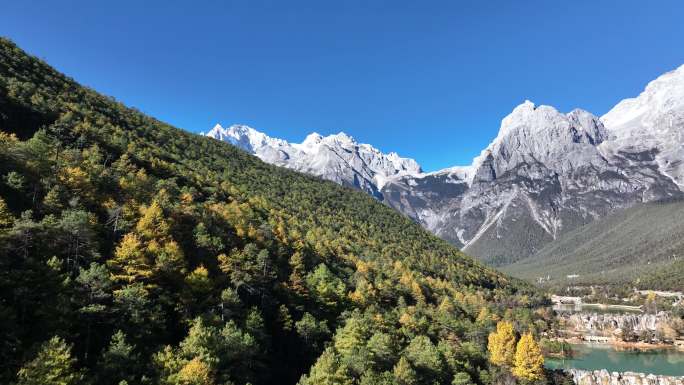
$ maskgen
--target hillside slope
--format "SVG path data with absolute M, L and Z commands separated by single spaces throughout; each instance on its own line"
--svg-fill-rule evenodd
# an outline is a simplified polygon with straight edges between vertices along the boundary
M 584 284 L 616 283 L 642 285 L 649 288 L 684 290 L 684 276 L 681 266 L 684 256 L 684 201 L 675 202 L 642 204 L 616 213 L 581 227 L 564 235 L 546 246 L 532 256 L 504 268 L 513 275 L 532 280 L 549 275 L 551 280 L 544 285 L 560 286 L 571 283 Z M 578 278 L 568 279 L 567 275 L 579 274 Z
M 486 268 L 366 194 L 265 163 L 232 145 L 178 130 L 75 83 L 5 39 L 0 39 L 0 366 L 0 382 L 37 381 L 46 373 L 57 373 L 75 384 L 85 380 L 97 383 L 221 384 L 320 383 L 323 376 L 341 383 L 390 383 L 410 377 L 414 383 L 488 382 L 500 372 L 489 370 L 485 350 L 486 336 L 497 318 L 514 320 L 519 331 L 538 332 L 545 324 L 533 310 L 543 299 L 527 285 Z

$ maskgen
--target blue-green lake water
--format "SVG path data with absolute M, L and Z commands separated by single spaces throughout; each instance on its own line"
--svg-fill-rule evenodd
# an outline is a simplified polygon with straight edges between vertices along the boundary
M 574 368 L 588 370 L 598 370 L 603 369 L 621 372 L 627 371 L 676 376 L 684 376 L 684 352 L 671 349 L 641 351 L 635 350 L 617 350 L 609 345 L 589 344 L 571 345 L 577 356 L 570 359 L 555 359 L 547 358 L 544 365 L 552 369 L 565 369 Z

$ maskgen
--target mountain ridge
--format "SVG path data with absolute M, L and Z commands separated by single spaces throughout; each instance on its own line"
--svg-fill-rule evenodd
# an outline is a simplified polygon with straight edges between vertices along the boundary
M 563 114 L 551 106 L 536 105 L 528 100 L 515 107 L 502 121 L 496 137 L 469 165 L 452 167 L 427 173 L 413 169 L 408 172 L 396 172 L 376 184 L 367 176 L 361 184 L 351 176 L 341 182 L 340 169 L 331 175 L 319 170 L 311 173 L 353 187 L 359 187 L 420 223 L 430 231 L 484 260 L 513 260 L 532 254 L 541 246 L 556 239 L 560 234 L 613 212 L 636 204 L 682 197 L 684 174 L 684 139 L 681 132 L 684 122 L 684 71 L 683 65 L 651 81 L 639 96 L 623 100 L 601 118 L 579 108 Z M 518 240 L 511 239 L 506 233 L 517 234 Z M 306 172 L 306 167 L 290 167 Z
M 315 132 L 308 135 L 302 143 L 290 143 L 282 139 L 273 138 L 248 126 L 235 125 L 225 128 L 218 124 L 204 135 L 233 144 L 269 163 L 289 168 L 331 180 L 340 184 L 361 189 L 380 199 L 382 198 L 379 191 L 389 179 L 398 176 L 423 173 L 419 164 L 413 159 L 400 157 L 396 152 L 384 153 L 369 144 L 359 143 L 352 137 L 342 132 L 325 137 Z

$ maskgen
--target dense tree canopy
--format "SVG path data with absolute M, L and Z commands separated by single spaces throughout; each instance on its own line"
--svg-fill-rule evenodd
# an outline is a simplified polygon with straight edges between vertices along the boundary
M 540 317 L 534 310 L 543 300 L 533 289 L 481 265 L 366 194 L 266 164 L 228 144 L 178 130 L 75 83 L 37 59 L 29 56 L 8 40 L 0 39 L 0 374 L 0 382 L 34 383 L 49 375 L 65 384 L 91 382 L 107 384 L 247 384 L 291 383 L 314 384 L 486 384 L 495 381 L 486 356 L 486 337 L 498 319 L 515 320 L 517 329 L 538 332 Z

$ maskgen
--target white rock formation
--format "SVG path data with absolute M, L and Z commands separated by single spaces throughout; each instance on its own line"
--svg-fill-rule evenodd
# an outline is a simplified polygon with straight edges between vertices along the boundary
M 575 369 L 569 369 L 568 372 L 576 385 L 684 385 L 684 377 L 658 375 L 632 372 L 609 372 L 606 370 L 600 370 L 590 371 Z

